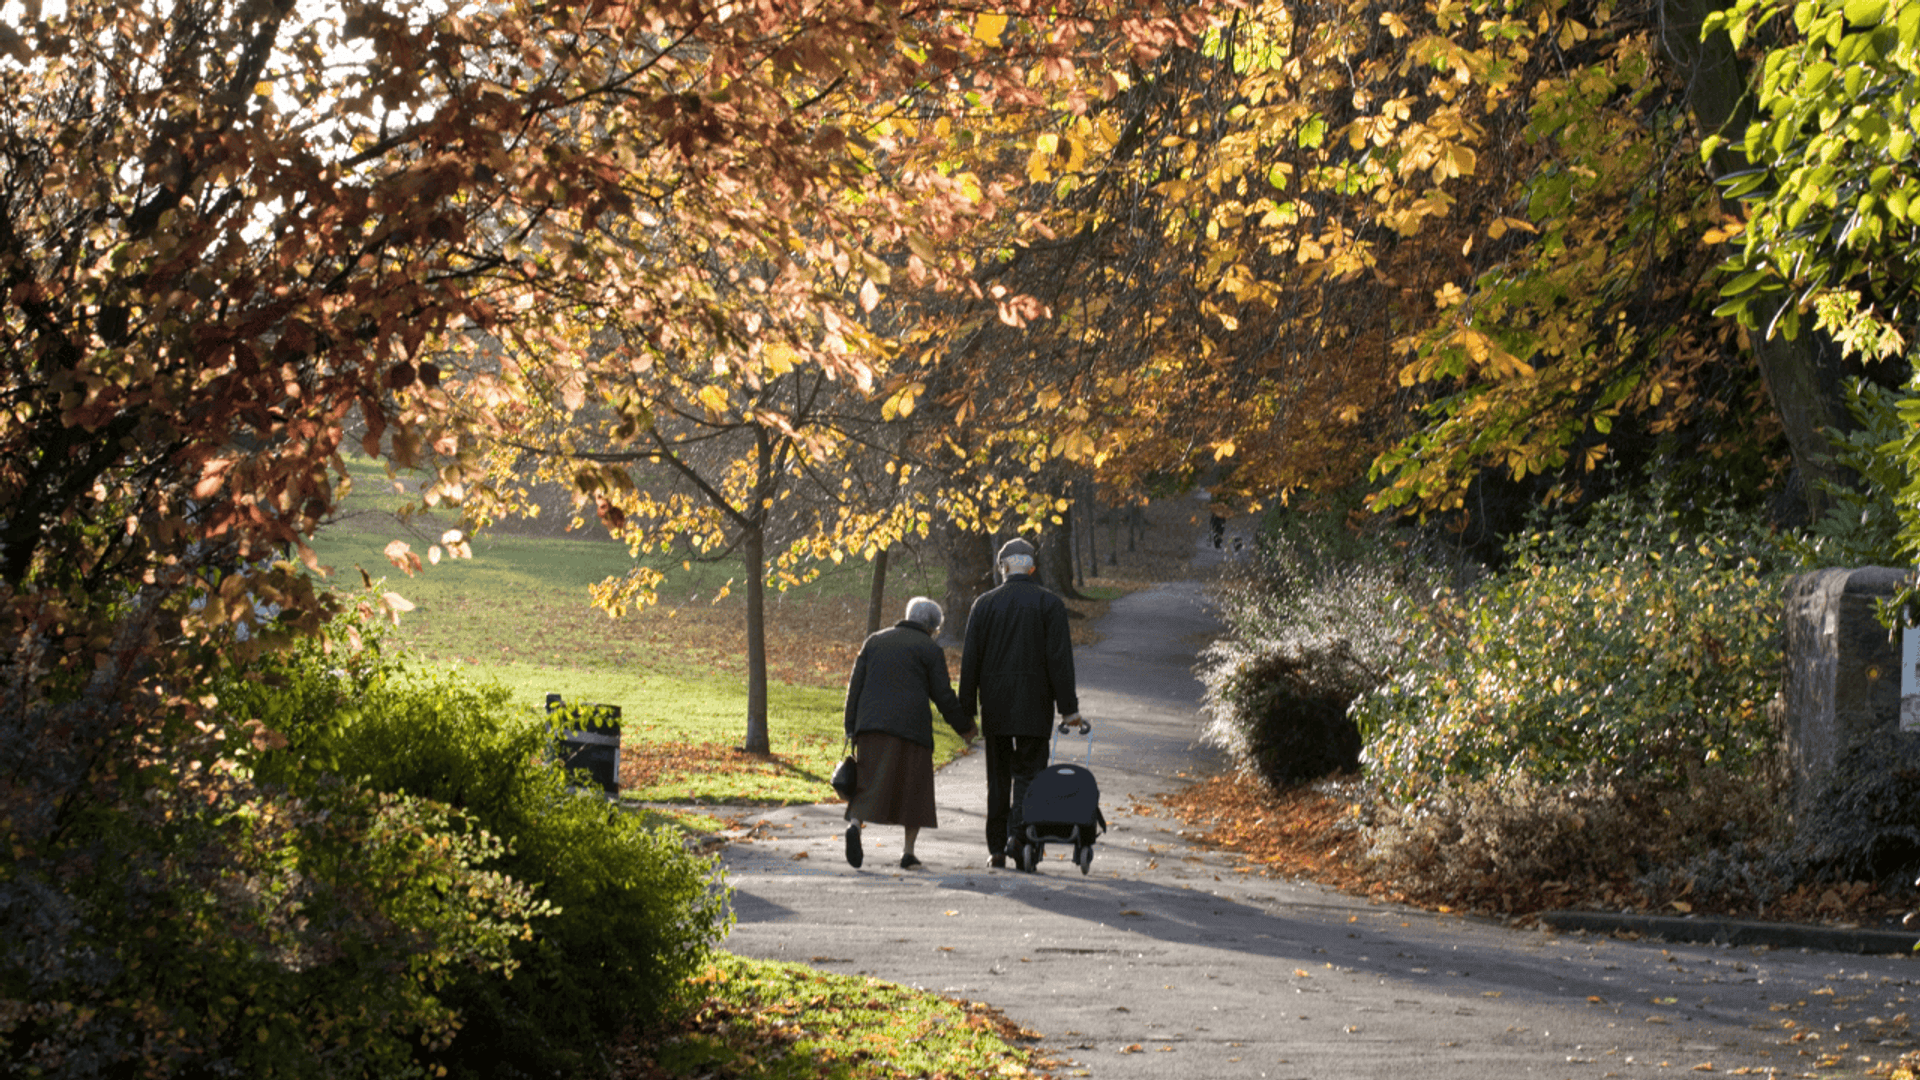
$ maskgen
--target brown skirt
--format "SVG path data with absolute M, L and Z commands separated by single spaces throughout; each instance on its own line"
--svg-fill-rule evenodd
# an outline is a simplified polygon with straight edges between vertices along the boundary
M 899 825 L 909 828 L 937 828 L 931 749 L 885 732 L 858 732 L 854 741 L 858 763 L 859 785 L 844 818 L 874 824 Z

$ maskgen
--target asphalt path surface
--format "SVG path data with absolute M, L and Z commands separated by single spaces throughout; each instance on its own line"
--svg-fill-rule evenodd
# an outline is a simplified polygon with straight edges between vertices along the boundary
M 874 977 L 993 1005 L 1037 1033 L 1059 1076 L 1443 1080 L 1518 1077 L 1670 1077 L 1680 1073 L 1854 1077 L 1905 1048 L 1909 1011 L 1920 1015 L 1920 967 L 1903 956 L 1852 956 L 1793 949 L 1682 944 L 1510 927 L 1353 898 L 1316 885 L 1245 874 L 1231 857 L 1199 848 L 1156 798 L 1222 766 L 1217 753 L 1202 745 L 1194 656 L 1217 628 L 1198 585 L 1179 582 L 1121 598 L 1101 626 L 1101 643 L 1076 650 L 1083 713 L 1094 725 L 1091 762 L 1111 825 L 1086 876 L 1055 848 L 1035 874 L 989 869 L 983 831 L 984 757 L 976 751 L 938 773 L 939 830 L 923 832 L 916 849 L 925 867 L 901 871 L 897 827 L 868 826 L 863 870 L 846 865 L 840 805 L 768 810 L 722 854 L 737 920 L 726 947 L 735 953 Z M 1057 760 L 1085 760 L 1086 741 L 1062 739 Z

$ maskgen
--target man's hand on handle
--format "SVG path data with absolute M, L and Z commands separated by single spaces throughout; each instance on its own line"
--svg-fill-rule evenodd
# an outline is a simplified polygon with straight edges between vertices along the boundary
M 1063 733 L 1076 729 L 1082 734 L 1090 733 L 1090 724 L 1077 712 L 1061 719 L 1058 730 Z

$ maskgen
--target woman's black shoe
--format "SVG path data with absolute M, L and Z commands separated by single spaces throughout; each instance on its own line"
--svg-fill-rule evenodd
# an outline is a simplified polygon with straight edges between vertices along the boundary
M 845 854 L 847 862 L 854 868 L 860 868 L 863 862 L 863 852 L 861 838 L 861 828 L 859 822 L 849 823 L 845 836 Z
M 899 864 L 902 869 L 912 869 L 923 865 L 921 861 L 917 857 L 912 854 L 904 854 L 901 858 Z

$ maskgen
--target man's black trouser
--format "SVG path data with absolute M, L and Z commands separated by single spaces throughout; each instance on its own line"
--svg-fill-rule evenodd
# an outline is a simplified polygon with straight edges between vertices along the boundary
M 991 855 L 1008 854 L 1010 836 L 1018 842 L 1023 835 L 1023 805 L 1030 782 L 1048 764 L 1049 740 L 1043 736 L 987 736 L 983 739 L 986 754 L 987 788 L 986 840 Z

